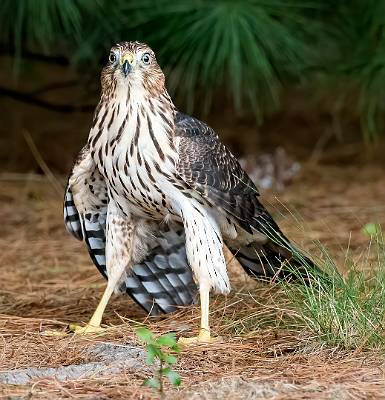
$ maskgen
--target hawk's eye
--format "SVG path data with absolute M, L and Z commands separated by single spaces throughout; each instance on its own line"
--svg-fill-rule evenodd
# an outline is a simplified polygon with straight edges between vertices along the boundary
M 111 52 L 109 56 L 109 61 L 110 63 L 114 63 L 115 62 L 117 58 L 115 53 L 113 52 Z
M 141 59 L 143 63 L 147 65 L 150 64 L 151 60 L 151 55 L 149 53 L 145 53 L 143 54 Z

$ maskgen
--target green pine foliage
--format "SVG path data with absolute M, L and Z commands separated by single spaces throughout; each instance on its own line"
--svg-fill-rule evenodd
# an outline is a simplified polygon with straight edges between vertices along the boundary
M 384 131 L 385 100 L 383 95 L 385 87 L 385 3 L 381 0 L 354 0 L 347 2 L 343 0 L 334 1 L 328 0 L 329 5 L 324 7 L 322 17 L 327 33 L 327 38 L 324 69 L 334 88 L 336 88 L 336 82 L 340 82 L 338 86 L 340 99 L 342 99 L 342 103 L 357 112 L 361 122 L 363 138 L 367 141 L 371 141 Z
M 167 0 L 65 0 L 3 0 L 0 4 L 1 48 L 15 55 L 15 67 L 21 67 L 20 59 L 28 52 L 64 56 L 83 73 L 95 74 L 112 44 L 119 41 L 136 39 L 148 42 L 158 54 L 159 62 L 167 73 L 169 89 L 191 112 L 193 107 L 209 111 L 214 101 L 224 94 L 231 100 L 237 113 L 252 112 L 260 122 L 264 115 L 278 108 L 281 93 L 292 86 L 301 84 L 328 94 L 351 109 L 361 121 L 363 137 L 368 141 L 377 137 L 382 131 L 385 107 L 383 94 L 385 87 L 385 4 L 382 0 L 354 0 L 347 2 L 343 0 L 179 0 L 171 2 Z

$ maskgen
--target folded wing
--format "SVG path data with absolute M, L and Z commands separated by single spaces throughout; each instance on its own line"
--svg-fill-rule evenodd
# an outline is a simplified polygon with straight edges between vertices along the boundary
M 176 114 L 176 141 L 179 157 L 177 164 L 177 171 L 181 179 L 190 187 L 193 192 L 197 193 L 223 216 L 234 224 L 239 237 L 235 240 L 224 237 L 225 242 L 248 274 L 260 277 L 292 277 L 293 266 L 303 278 L 307 279 L 309 267 L 312 271 L 318 270 L 313 262 L 296 249 L 292 243 L 287 239 L 264 206 L 260 202 L 257 188 L 232 154 L 221 142 L 213 129 L 197 119 L 181 113 Z M 287 270 L 287 262 L 291 263 Z

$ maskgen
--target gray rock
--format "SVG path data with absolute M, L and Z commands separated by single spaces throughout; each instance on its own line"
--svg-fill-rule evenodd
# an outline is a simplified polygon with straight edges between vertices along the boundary
M 139 347 L 128 345 L 119 345 L 103 343 L 94 346 L 89 349 L 88 353 L 95 361 L 82 364 L 65 366 L 54 368 L 37 368 L 33 367 L 0 372 L 0 383 L 16 385 L 25 385 L 36 379 L 48 378 L 55 379 L 59 381 L 74 380 L 82 378 L 95 377 L 117 373 L 125 369 L 145 369 L 145 351 Z

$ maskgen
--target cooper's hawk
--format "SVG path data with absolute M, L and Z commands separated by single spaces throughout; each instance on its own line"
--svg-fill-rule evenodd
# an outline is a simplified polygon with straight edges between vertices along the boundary
M 288 259 L 306 276 L 306 271 L 293 253 L 293 247 L 259 201 L 257 189 L 231 153 L 220 141 L 214 131 L 203 122 L 179 112 L 175 107 L 165 87 L 165 79 L 152 50 L 145 44 L 137 42 L 123 42 L 112 47 L 107 65 L 103 68 L 101 76 L 101 99 L 96 109 L 87 143 L 78 156 L 69 179 L 66 197 L 67 225 L 76 236 L 85 240 L 95 264 L 108 279 L 106 291 L 90 323 L 78 332 L 98 331 L 104 309 L 113 291 L 126 290 L 149 312 L 153 306 L 156 312 L 162 309 L 167 312 L 179 304 L 192 303 L 195 289 L 191 279 L 190 266 L 198 284 L 201 304 L 201 328 L 198 336 L 185 341 L 210 341 L 209 314 L 209 292 L 229 293 L 230 287 L 223 250 L 224 243 L 229 247 L 247 272 L 255 276 L 284 276 L 289 273 L 284 267 Z M 148 272 L 147 286 L 141 279 L 145 266 Z M 157 264 L 157 257 L 163 259 L 163 265 Z M 312 265 L 305 257 L 305 264 Z M 161 267 L 168 268 L 168 275 Z

